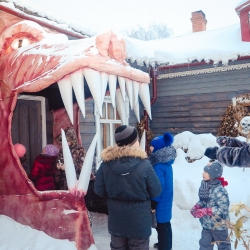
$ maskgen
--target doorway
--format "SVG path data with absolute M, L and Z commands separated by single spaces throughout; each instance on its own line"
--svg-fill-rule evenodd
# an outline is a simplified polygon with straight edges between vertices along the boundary
M 26 152 L 28 159 L 28 164 L 26 172 L 29 176 L 35 157 L 41 153 L 43 147 L 47 144 L 46 131 L 46 115 L 45 98 L 40 96 L 19 95 L 16 106 L 13 114 L 11 134 L 12 134 L 12 144 L 19 143 L 23 144 L 26 148 Z

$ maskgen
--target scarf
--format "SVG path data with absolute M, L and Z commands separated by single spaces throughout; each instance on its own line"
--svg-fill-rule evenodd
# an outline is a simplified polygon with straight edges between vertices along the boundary
M 199 193 L 198 194 L 201 201 L 208 202 L 209 200 L 209 191 L 210 189 L 215 187 L 221 185 L 221 181 L 218 179 L 213 179 L 208 181 L 203 181 L 202 180 L 201 185 L 199 189 Z
M 153 166 L 158 163 L 166 163 L 172 160 L 173 162 L 177 156 L 175 148 L 173 146 L 169 146 L 158 150 L 150 155 L 149 159 L 151 163 Z

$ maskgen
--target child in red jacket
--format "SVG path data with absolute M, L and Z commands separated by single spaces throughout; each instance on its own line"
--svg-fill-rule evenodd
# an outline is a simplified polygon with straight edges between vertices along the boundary
M 55 190 L 55 179 L 54 181 L 55 175 L 55 170 L 56 160 L 59 150 L 54 145 L 50 144 L 49 144 L 43 149 L 41 154 L 35 158 L 33 165 L 33 167 L 31 171 L 30 178 L 34 183 L 35 186 L 37 190 L 41 191 L 50 190 Z

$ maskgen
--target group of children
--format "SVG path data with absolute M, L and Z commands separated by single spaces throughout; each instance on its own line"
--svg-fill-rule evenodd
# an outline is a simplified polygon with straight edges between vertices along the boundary
M 41 191 L 50 190 L 68 190 L 64 166 L 64 161 L 62 148 L 59 150 L 56 146 L 52 144 L 48 144 L 43 148 L 41 153 L 34 160 L 33 165 L 31 170 L 29 176 L 37 190 Z M 65 134 L 73 160 L 76 170 L 77 178 L 79 177 L 85 154 L 84 148 L 79 145 L 75 131 L 72 127 L 69 127 L 64 130 Z M 18 143 L 13 146 L 16 152 L 25 171 L 27 171 L 28 158 L 26 153 L 26 149 L 23 144 Z M 59 136 L 57 141 L 61 142 L 61 136 Z
M 203 178 L 198 194 L 199 200 L 193 207 L 190 212 L 194 218 L 199 218 L 202 227 L 201 238 L 199 242 L 200 250 L 212 250 L 215 244 L 217 244 L 219 250 L 231 250 L 230 240 L 228 236 L 228 230 L 226 224 L 229 220 L 229 198 L 226 189 L 224 188 L 228 183 L 222 178 L 223 168 L 220 163 L 216 159 L 216 154 L 212 148 L 207 148 L 204 155 L 210 158 L 210 162 L 204 167 L 202 176 Z M 160 181 L 163 189 L 159 197 L 152 199 L 152 210 L 156 210 L 158 241 L 154 246 L 156 249 L 163 250 L 172 250 L 172 231 L 170 222 L 172 214 L 173 186 L 173 180 L 172 165 L 176 157 L 176 152 L 172 144 L 174 139 L 170 133 L 166 133 L 162 136 L 155 137 L 151 142 L 151 154 L 149 158 Z
M 229 219 L 229 198 L 225 187 L 228 183 L 222 178 L 223 168 L 220 163 L 216 160 L 216 155 L 208 148 L 203 154 L 211 159 L 209 163 L 204 167 L 204 171 L 202 175 L 203 179 L 198 193 L 199 201 L 193 207 L 190 212 L 194 218 L 199 218 L 202 227 L 201 238 L 199 242 L 200 246 L 200 250 L 212 250 L 215 243 L 217 244 L 219 250 L 231 250 L 231 246 L 226 223 Z M 154 246 L 160 250 L 172 250 L 172 231 L 170 222 L 172 215 L 173 185 L 173 180 L 172 165 L 176 157 L 176 151 L 172 145 L 173 141 L 173 137 L 170 133 L 166 133 L 162 136 L 158 136 L 151 141 L 151 155 L 149 158 L 160 181 L 163 189 L 160 196 L 152 200 L 152 210 L 156 210 L 157 223 L 158 241 Z M 35 186 L 39 191 L 59 189 L 67 190 L 67 186 L 63 162 L 63 158 L 62 149 L 58 150 L 56 146 L 49 144 L 42 150 L 42 153 L 35 158 L 29 178 L 33 181 Z M 78 145 L 76 135 L 73 128 L 67 128 L 65 131 L 66 136 L 76 169 L 76 172 L 79 177 L 81 167 L 84 160 L 84 149 Z M 14 147 L 24 168 L 27 166 L 26 148 L 21 144 L 15 144 Z

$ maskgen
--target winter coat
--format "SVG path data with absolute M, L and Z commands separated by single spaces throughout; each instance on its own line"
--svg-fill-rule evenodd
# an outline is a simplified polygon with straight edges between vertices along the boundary
M 55 174 L 56 156 L 51 156 L 43 154 L 41 154 L 35 158 L 33 165 L 33 167 L 30 174 L 30 178 L 34 183 L 35 186 L 37 190 L 41 191 L 50 190 L 55 190 L 55 179 L 54 181 Z
M 225 188 L 224 188 L 221 184 L 214 187 L 210 188 L 209 193 L 209 198 L 208 202 L 202 201 L 201 200 L 196 204 L 198 204 L 203 208 L 212 208 L 212 216 L 207 216 L 207 215 L 200 218 L 200 222 L 202 226 L 204 229 L 223 230 L 227 229 L 227 227 L 222 225 L 218 226 L 214 226 L 219 223 L 223 220 L 229 221 L 229 206 L 230 204 L 228 194 Z
M 219 137 L 219 139 L 221 138 L 226 140 L 225 146 L 220 147 L 217 152 L 217 160 L 222 164 L 224 164 L 229 167 L 250 167 L 250 146 L 248 143 L 239 141 L 240 140 L 230 137 Z
M 165 223 L 170 221 L 172 217 L 172 213 L 173 191 L 173 174 L 172 165 L 176 157 L 176 151 L 174 147 L 172 146 L 168 146 L 170 147 L 165 147 L 151 154 L 149 159 L 151 162 L 154 168 L 155 172 L 159 179 L 162 187 L 162 191 L 160 195 L 158 197 L 151 199 L 157 202 L 156 209 L 156 214 L 157 222 L 160 223 Z
M 79 145 L 78 146 L 78 142 L 76 134 L 73 128 L 69 127 L 70 128 L 65 129 L 65 135 L 67 140 L 71 142 L 71 146 L 70 144 L 69 147 L 73 161 L 75 167 L 77 179 L 78 179 L 81 171 L 82 166 L 84 161 L 85 151 L 83 147 Z M 60 169 L 58 170 L 56 167 L 55 172 L 55 177 L 56 185 L 57 189 L 62 190 L 68 190 L 67 182 L 66 177 L 65 171 Z M 60 161 L 63 165 L 64 163 L 63 152 L 62 147 L 59 151 L 57 158 L 57 162 L 59 162 Z
M 160 183 L 149 161 L 146 159 L 147 155 L 140 147 L 131 147 L 127 146 L 123 147 L 113 146 L 115 147 L 108 147 L 102 151 L 102 157 L 103 161 L 97 172 L 96 176 L 94 189 L 96 194 L 102 197 L 106 197 L 108 205 L 108 229 L 110 234 L 127 238 L 136 239 L 147 239 L 151 234 L 151 226 L 152 222 L 151 211 L 150 197 L 155 197 L 159 195 L 161 191 Z

